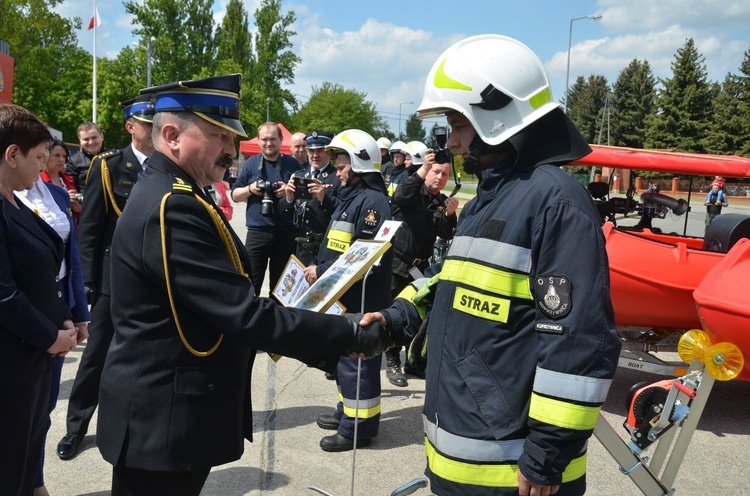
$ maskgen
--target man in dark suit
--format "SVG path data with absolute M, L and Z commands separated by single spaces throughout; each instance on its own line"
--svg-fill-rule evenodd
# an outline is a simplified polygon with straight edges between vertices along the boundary
M 170 494 L 198 496 L 211 467 L 241 458 L 245 438 L 251 439 L 250 372 L 257 349 L 299 359 L 307 364 L 332 372 L 342 354 L 373 356 L 388 347 L 389 335 L 380 328 L 359 328 L 359 314 L 343 317 L 282 308 L 266 298 L 255 298 L 253 284 L 249 278 L 249 258 L 242 243 L 204 189 L 222 178 L 235 155 L 234 138 L 246 135 L 239 121 L 240 74 L 169 84 L 140 91 L 156 95 L 153 137 L 155 149 L 117 226 L 112 245 L 112 310 L 115 332 L 102 375 L 97 442 L 104 459 L 113 464 L 112 496 Z
M 325 151 L 325 147 L 331 142 L 334 134 L 322 131 L 314 131 L 305 138 L 309 164 L 306 168 L 296 173 L 287 185 L 285 197 L 280 200 L 279 205 L 282 214 L 293 219 L 297 227 L 296 249 L 295 255 L 307 266 L 314 261 L 324 234 L 327 228 L 336 205 L 335 200 L 341 188 L 341 184 L 336 174 L 336 170 Z M 294 177 L 299 177 L 315 181 L 307 186 L 308 195 L 301 199 L 296 187 Z
M 131 135 L 131 144 L 122 150 L 101 154 L 95 158 L 89 170 L 86 193 L 79 222 L 79 247 L 85 286 L 92 306 L 91 313 L 90 337 L 81 359 L 69 399 L 67 417 L 67 433 L 57 445 L 57 454 L 62 460 L 69 460 L 77 455 L 98 402 L 100 380 L 104 361 L 113 333 L 110 305 L 110 279 L 109 275 L 110 253 L 114 229 L 130 195 L 132 189 L 144 167 L 146 158 L 154 150 L 151 137 L 153 106 L 147 94 L 122 103 L 126 129 Z

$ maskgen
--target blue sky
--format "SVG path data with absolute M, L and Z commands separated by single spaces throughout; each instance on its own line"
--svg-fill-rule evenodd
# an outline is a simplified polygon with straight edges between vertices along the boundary
M 328 81 L 366 93 L 393 130 L 398 131 L 399 109 L 403 118 L 415 111 L 420 101 L 426 75 L 438 55 L 455 41 L 474 34 L 495 33 L 511 36 L 523 42 L 540 56 L 549 74 L 555 100 L 564 94 L 570 19 L 600 13 L 602 20 L 581 19 L 573 22 L 570 73 L 571 85 L 577 76 L 603 75 L 613 84 L 622 69 L 634 58 L 648 60 L 656 77 L 670 77 L 675 53 L 691 36 L 704 57 L 710 80 L 721 81 L 728 72 L 736 73 L 745 53 L 750 47 L 750 2 L 746 0 L 529 0 L 523 2 L 502 0 L 425 1 L 383 0 L 372 2 L 330 0 L 283 0 L 282 9 L 296 12 L 294 51 L 303 58 L 291 90 L 304 103 L 314 87 Z M 131 22 L 120 0 L 97 0 L 103 24 L 98 30 L 97 52 L 99 56 L 114 57 L 120 49 L 134 41 Z M 85 29 L 93 10 L 93 0 L 67 0 L 57 9 L 63 16 L 81 16 Z M 92 32 L 84 29 L 78 33 L 80 45 L 91 52 L 93 43 Z M 227 0 L 216 0 L 214 8 L 216 22 L 221 22 Z M 260 0 L 244 0 L 251 21 Z

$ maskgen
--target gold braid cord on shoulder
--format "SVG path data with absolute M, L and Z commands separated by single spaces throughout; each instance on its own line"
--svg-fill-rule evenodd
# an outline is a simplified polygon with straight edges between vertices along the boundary
M 107 203 L 108 198 L 118 218 L 121 214 L 121 211 L 118 206 L 114 194 L 114 189 L 112 185 L 109 170 L 105 159 L 101 157 L 101 169 L 102 185 L 104 197 L 105 213 L 106 215 L 108 208 Z
M 169 192 L 162 198 L 160 210 L 160 221 L 162 252 L 167 290 L 172 312 L 179 335 L 186 348 L 194 355 L 200 357 L 207 357 L 216 351 L 224 338 L 222 333 L 218 340 L 208 351 L 198 351 L 189 344 L 182 329 L 175 305 L 169 273 L 166 239 L 166 206 L 168 198 L 173 194 Z M 213 222 L 216 228 L 231 262 L 239 273 L 249 278 L 249 276 L 245 271 L 231 234 L 219 215 L 212 206 L 193 192 L 191 187 L 178 178 L 178 183 L 174 184 L 173 188 L 189 192 L 203 205 Z

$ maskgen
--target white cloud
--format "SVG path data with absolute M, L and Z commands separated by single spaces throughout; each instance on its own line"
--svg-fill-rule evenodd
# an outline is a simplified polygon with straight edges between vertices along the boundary
M 300 95 L 309 96 L 313 86 L 319 86 L 326 81 L 342 85 L 346 89 L 354 89 L 367 94 L 367 99 L 375 103 L 379 111 L 386 112 L 385 116 L 394 131 L 398 126 L 399 104 L 405 102 L 401 107 L 404 117 L 415 112 L 421 99 L 425 78 L 431 66 L 441 52 L 461 37 L 453 36 L 438 36 L 425 30 L 408 28 L 368 18 L 356 31 L 337 32 L 321 25 L 318 15 L 303 16 L 297 11 L 299 23 L 295 27 L 299 35 L 294 39 L 296 53 L 303 59 L 295 75 L 295 82 L 292 91 Z

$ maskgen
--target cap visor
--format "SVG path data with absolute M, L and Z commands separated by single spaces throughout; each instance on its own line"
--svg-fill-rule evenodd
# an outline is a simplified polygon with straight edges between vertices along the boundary
M 247 137 L 247 135 L 239 120 L 221 116 L 214 114 L 209 114 L 198 112 L 194 112 L 196 115 L 213 124 L 223 128 L 242 137 Z

